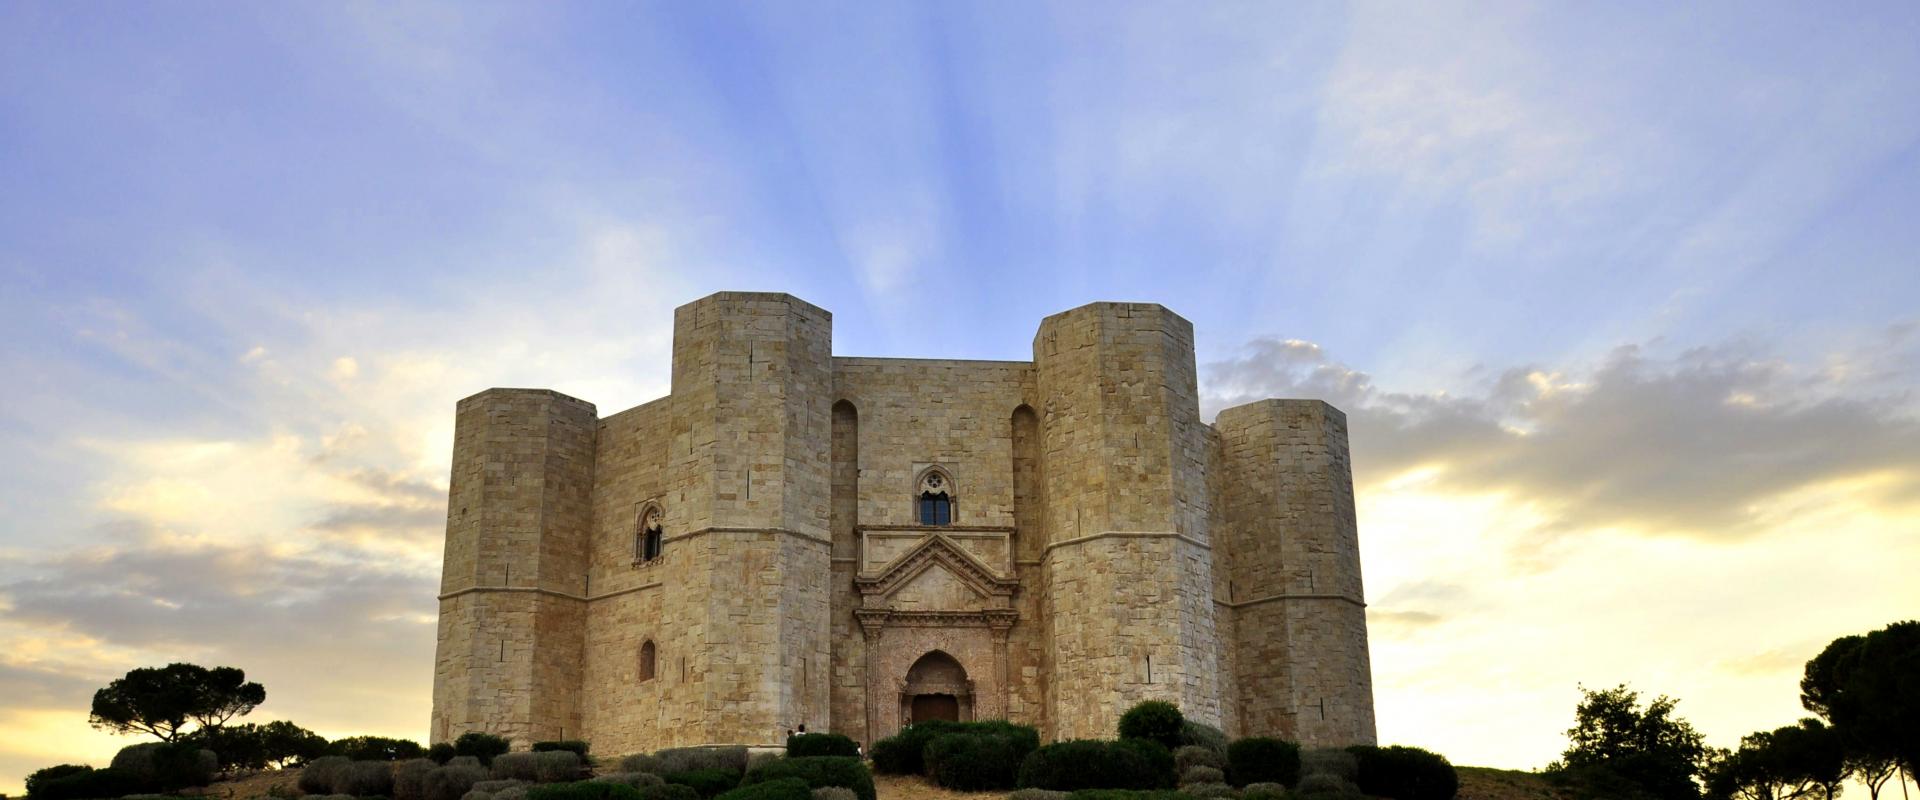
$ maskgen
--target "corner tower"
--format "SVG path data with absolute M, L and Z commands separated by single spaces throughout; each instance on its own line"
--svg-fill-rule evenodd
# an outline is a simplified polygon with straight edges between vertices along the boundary
M 1354 499 L 1345 414 L 1319 400 L 1267 400 L 1223 410 L 1216 420 L 1225 475 L 1218 476 L 1222 508 L 1216 509 L 1216 545 L 1227 549 L 1231 635 L 1242 732 L 1246 735 L 1274 735 L 1318 747 L 1375 742 L 1375 724 Z
M 1045 611 L 1051 623 L 1050 734 L 1057 739 L 1110 737 L 1120 712 L 1143 699 L 1167 699 L 1198 721 L 1219 725 L 1221 718 L 1218 642 L 1214 618 L 1204 429 L 1199 419 L 1191 324 L 1155 304 L 1097 303 L 1045 318 L 1033 345 L 1042 415 L 1045 550 Z
M 491 389 L 460 401 L 457 411 L 442 581 L 431 740 L 446 741 L 470 731 L 490 732 L 523 742 L 563 738 L 581 733 L 577 699 L 585 622 L 583 587 L 595 451 L 596 411 L 592 404 L 547 390 Z

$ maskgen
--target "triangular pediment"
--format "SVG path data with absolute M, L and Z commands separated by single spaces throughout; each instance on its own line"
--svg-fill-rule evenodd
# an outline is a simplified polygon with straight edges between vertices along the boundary
M 1018 581 L 999 576 L 948 538 L 938 534 L 930 534 L 926 539 L 892 562 L 878 575 L 856 578 L 856 585 L 867 600 L 866 606 L 890 605 L 897 594 L 911 587 L 919 587 L 914 591 L 949 598 L 963 598 L 962 588 L 984 605 L 968 604 L 963 609 L 971 609 L 1002 605 L 990 598 L 1011 596 Z M 937 569 L 931 577 L 922 577 Z
M 903 580 L 885 598 L 884 606 L 890 609 L 905 611 L 962 611 L 981 610 L 991 606 L 988 596 L 972 584 L 963 579 L 945 565 L 936 561 L 929 563 L 916 574 Z

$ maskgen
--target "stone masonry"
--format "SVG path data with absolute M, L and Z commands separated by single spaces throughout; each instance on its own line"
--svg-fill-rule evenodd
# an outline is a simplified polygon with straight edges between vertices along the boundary
M 1199 419 L 1191 323 L 1155 304 L 1094 303 L 1043 320 L 1029 362 L 833 357 L 830 313 L 787 295 L 726 292 L 676 310 L 671 394 L 603 418 L 591 404 L 546 390 L 490 389 L 458 403 L 430 736 L 437 743 L 474 730 L 530 741 L 583 738 L 607 754 L 706 744 L 774 745 L 798 725 L 873 742 L 920 718 L 1006 719 L 1038 726 L 1049 739 L 1111 737 L 1119 714 L 1138 700 L 1165 699 L 1233 736 L 1274 735 L 1318 746 L 1373 742 L 1376 735 L 1345 416 L 1322 401 L 1266 400 L 1222 411 L 1212 426 Z

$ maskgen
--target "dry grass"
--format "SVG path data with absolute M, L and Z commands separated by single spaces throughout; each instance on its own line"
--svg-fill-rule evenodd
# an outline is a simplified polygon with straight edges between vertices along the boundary
M 1542 775 L 1530 772 L 1473 767 L 1455 767 L 1460 779 L 1460 789 L 1455 800 L 1561 800 L 1571 796 L 1554 786 Z
M 270 770 L 261 771 L 235 779 L 218 781 L 207 787 L 183 790 L 182 795 L 212 798 L 216 800 L 258 800 L 273 796 L 274 790 L 278 789 L 281 796 L 298 796 L 297 780 L 301 773 L 300 769 Z
M 940 787 L 920 776 L 886 775 L 876 774 L 874 778 L 878 800 L 985 800 L 989 798 L 1005 798 L 1006 792 L 961 792 Z

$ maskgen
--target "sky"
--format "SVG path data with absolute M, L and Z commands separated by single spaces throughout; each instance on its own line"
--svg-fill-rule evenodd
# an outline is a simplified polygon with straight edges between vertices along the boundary
M 1195 323 L 1203 413 L 1266 396 L 1324 398 L 1350 415 L 1380 737 L 1477 765 L 1535 769 L 1559 755 L 1581 685 L 1668 694 L 1716 746 L 1797 720 L 1800 667 L 1832 639 L 1916 616 L 1920 598 L 1920 14 L 1915 3 L 1149 3 L 0 4 L 0 709 L 0 793 L 42 765 L 104 762 L 132 741 L 87 727 L 90 693 L 130 668 L 180 660 L 241 666 L 269 692 L 250 720 L 290 719 L 328 735 L 426 736 L 453 402 L 488 386 L 552 387 L 614 412 L 666 393 L 672 308 L 716 290 L 787 291 L 834 312 L 837 354 L 1025 360 L 1040 317 L 1095 300 L 1158 301 Z

